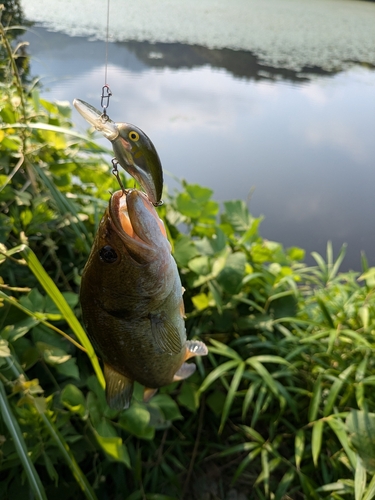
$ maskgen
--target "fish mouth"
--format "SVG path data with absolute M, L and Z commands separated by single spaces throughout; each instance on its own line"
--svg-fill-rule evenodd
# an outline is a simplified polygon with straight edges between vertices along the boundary
M 130 189 L 132 190 L 118 191 L 112 195 L 110 203 L 110 215 L 117 232 L 126 246 L 128 248 L 134 252 L 136 248 L 138 252 L 154 250 L 158 245 L 161 239 L 166 241 L 169 245 L 163 222 L 158 216 L 153 205 L 149 200 L 146 194 L 136 189 Z
M 119 131 L 116 123 L 111 120 L 108 116 L 103 114 L 93 106 L 82 100 L 78 99 L 73 99 L 73 105 L 85 120 L 93 126 L 97 130 L 101 132 L 105 137 L 111 141 L 114 141 L 119 135 Z

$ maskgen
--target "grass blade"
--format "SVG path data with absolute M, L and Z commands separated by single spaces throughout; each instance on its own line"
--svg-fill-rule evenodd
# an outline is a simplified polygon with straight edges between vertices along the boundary
M 37 500 L 48 500 L 45 491 L 38 474 L 29 456 L 28 451 L 21 430 L 8 402 L 4 386 L 0 379 L 0 406 L 2 418 L 11 435 L 19 458 L 23 466 L 31 488 L 33 491 Z
M 70 226 L 78 238 L 83 242 L 86 252 L 90 253 L 90 246 L 92 242 L 92 237 L 88 232 L 84 224 L 80 221 L 78 213 L 74 206 L 63 193 L 58 190 L 55 185 L 44 172 L 42 168 L 37 165 L 33 165 L 33 167 L 38 174 L 42 181 L 48 188 L 57 207 L 61 215 L 72 214 L 77 221 L 71 221 L 71 226 Z
M 43 422 L 48 430 L 51 436 L 59 449 L 61 454 L 65 460 L 67 464 L 71 470 L 77 482 L 80 486 L 85 496 L 89 500 L 98 500 L 93 490 L 86 477 L 83 473 L 75 459 L 68 445 L 60 433 L 47 416 L 46 414 L 39 412 Z
M 357 463 L 355 473 L 354 483 L 355 489 L 355 500 L 362 500 L 363 496 L 366 486 L 366 478 L 367 480 L 366 470 L 360 458 L 358 456 L 357 458 Z
M 280 482 L 276 491 L 275 496 L 275 500 L 282 500 L 282 499 L 287 492 L 288 489 L 290 485 L 294 478 L 295 474 L 294 470 L 291 468 L 285 473 Z
M 357 458 L 356 454 L 350 446 L 346 428 L 344 424 L 341 419 L 337 418 L 337 414 L 335 417 L 329 418 L 326 420 L 329 425 L 336 435 L 340 442 L 343 447 L 352 467 L 355 471 L 356 467 Z
M 304 429 L 301 429 L 297 431 L 295 438 L 295 461 L 297 469 L 299 469 L 303 456 L 305 445 L 305 434 L 303 430 Z
M 277 387 L 274 380 L 269 372 L 264 366 L 264 365 L 254 358 L 248 358 L 246 361 L 259 375 L 274 394 L 275 396 L 279 398 Z
M 319 420 L 315 422 L 314 421 L 312 432 L 312 443 L 311 441 L 312 449 L 312 453 L 313 461 L 316 468 L 317 465 L 319 456 L 321 448 L 322 443 L 322 439 L 323 429 L 324 424 L 323 420 Z
M 202 384 L 198 391 L 199 394 L 203 393 L 215 380 L 223 375 L 239 364 L 239 360 L 231 360 L 221 364 L 210 373 L 202 383 Z
M 246 393 L 243 404 L 242 415 L 242 420 L 244 421 L 246 417 L 249 408 L 252 402 L 256 392 L 261 384 L 261 383 L 262 382 L 259 381 L 252 383 Z
M 326 417 L 330 415 L 337 397 L 343 385 L 352 372 L 355 368 L 354 364 L 346 368 L 333 383 L 329 392 L 326 403 L 324 408 L 323 415 Z
M 308 418 L 309 422 L 312 422 L 316 420 L 321 399 L 322 388 L 321 385 L 321 375 L 319 375 L 314 385 L 313 390 L 312 397 L 310 403 L 308 414 Z
M 245 367 L 245 362 L 241 362 L 238 366 L 233 376 L 227 396 L 224 405 L 220 424 L 219 431 L 219 435 L 222 432 L 235 396 L 236 392 L 241 381 L 242 377 Z
M 362 499 L 363 500 L 372 500 L 375 496 L 375 475 L 374 475 L 371 480 L 368 486 Z
M 86 350 L 101 386 L 105 388 L 105 380 L 98 359 L 90 342 L 85 332 L 72 310 L 59 290 L 42 266 L 33 251 L 25 245 L 21 253 L 29 267 L 38 280 L 41 285 L 60 311 L 64 318 L 78 338 L 80 342 Z

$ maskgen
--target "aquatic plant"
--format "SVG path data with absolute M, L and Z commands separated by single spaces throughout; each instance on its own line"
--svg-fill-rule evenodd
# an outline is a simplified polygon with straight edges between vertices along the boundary
M 374 351 L 375 313 L 375 270 L 363 262 L 363 273 L 338 273 L 345 249 L 335 259 L 329 243 L 326 258 L 314 253 L 316 267 L 303 265 L 305 251 L 263 239 L 259 233 L 260 219 L 252 217 L 243 201 L 227 201 L 222 208 L 212 198 L 211 189 L 182 181 L 180 192 L 164 194 L 165 204 L 157 210 L 165 222 L 184 286 L 188 337 L 202 339 L 211 347 L 208 358 L 199 360 L 197 373 L 188 380 L 163 388 L 148 404 L 142 403 L 142 388 L 137 386 L 131 408 L 120 413 L 109 409 L 105 401 L 101 367 L 81 326 L 77 291 L 94 233 L 109 197 L 108 190 L 116 189 L 106 151 L 95 144 L 93 132 L 81 136 L 73 128 L 69 103 L 52 103 L 41 98 L 36 85 L 23 86 L 7 39 L 2 29 L 2 42 L 8 55 L 6 81 L 0 84 L 0 487 L 0 498 L 35 498 L 151 500 L 237 498 L 262 499 L 317 498 L 369 500 L 375 497 L 375 402 L 371 392 L 375 381 Z

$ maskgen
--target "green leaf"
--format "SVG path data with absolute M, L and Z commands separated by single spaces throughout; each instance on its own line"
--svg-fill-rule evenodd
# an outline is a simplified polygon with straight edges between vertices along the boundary
M 244 201 L 240 200 L 236 200 L 234 201 L 230 201 L 224 202 L 225 211 L 224 216 L 225 220 L 229 222 L 234 230 L 234 231 L 239 232 L 244 232 L 247 230 L 250 223 L 250 215 L 247 207 Z
M 243 362 L 238 365 L 234 374 L 228 391 L 223 410 L 219 430 L 219 434 L 221 434 L 223 430 L 225 423 L 227 419 L 237 390 L 242 378 L 242 376 L 246 366 L 245 362 Z
M 345 425 L 339 417 L 335 415 L 330 418 L 326 420 L 329 425 L 336 435 L 344 449 L 347 456 L 354 471 L 355 470 L 357 460 L 356 455 L 350 445 Z
M 301 429 L 296 432 L 295 439 L 295 461 L 297 469 L 299 469 L 303 457 L 305 445 L 305 434 L 303 429 Z
M 209 274 L 210 270 L 210 266 L 209 261 L 207 256 L 199 256 L 191 260 L 188 264 L 189 269 L 199 275 L 205 275 Z
M 101 447 L 109 457 L 116 461 L 124 463 L 128 468 L 131 468 L 130 458 L 127 450 L 120 437 L 102 437 L 94 429 L 94 433 L 97 440 Z
M 362 500 L 363 496 L 366 486 L 366 470 L 362 463 L 361 459 L 357 459 L 357 463 L 355 473 L 354 483 L 355 489 L 355 500 Z
M 264 365 L 257 360 L 256 357 L 251 357 L 246 360 L 246 363 L 253 367 L 254 369 L 259 375 L 265 383 L 274 394 L 274 395 L 280 399 L 280 396 L 278 392 L 277 386 L 273 378 L 269 372 L 264 366 Z
M 316 468 L 317 466 L 318 460 L 320 453 L 322 442 L 322 438 L 324 422 L 323 420 L 319 420 L 315 422 L 314 421 L 312 432 L 312 443 L 311 441 L 312 449 L 312 453 L 313 461 Z
M 48 500 L 42 483 L 29 455 L 21 430 L 8 402 L 5 390 L 3 384 L 0 379 L 0 406 L 2 418 L 11 436 L 19 458 L 22 464 L 31 489 L 38 500 Z
M 352 446 L 361 458 L 364 466 L 371 474 L 375 474 L 375 414 L 357 410 L 352 410 L 346 420 L 346 425 L 350 434 L 349 438 Z
M 183 418 L 175 401 L 167 394 L 158 394 L 152 398 L 149 405 L 156 407 L 160 409 L 164 415 L 167 421 L 172 421 Z
M 327 398 L 323 413 L 325 417 L 331 414 L 334 404 L 339 393 L 342 387 L 356 367 L 354 364 L 347 367 L 339 376 L 332 385 Z
M 308 421 L 311 422 L 315 421 L 317 417 L 320 403 L 321 403 L 321 395 L 322 391 L 321 380 L 321 376 L 320 374 L 314 384 L 312 396 L 310 403 L 308 414 Z
M 193 242 L 189 236 L 181 235 L 175 242 L 174 247 L 174 251 L 173 255 L 179 267 L 186 267 L 191 260 L 199 254 Z
M 224 290 L 230 294 L 235 294 L 240 290 L 241 284 L 245 274 L 246 256 L 241 252 L 237 252 L 235 253 L 229 254 L 225 262 L 225 266 L 217 276 L 217 281 L 224 289 Z
M 232 360 L 225 362 L 221 364 L 211 372 L 209 374 L 202 383 L 202 384 L 199 389 L 198 393 L 200 394 L 207 390 L 208 387 L 218 378 L 222 376 L 238 365 L 240 361 L 236 360 Z
M 251 384 L 245 395 L 242 412 L 242 418 L 243 422 L 245 420 L 250 406 L 253 400 L 255 395 L 259 388 L 261 384 L 261 381 L 257 381 L 252 383 Z
M 0 358 L 3 357 L 7 357 L 11 355 L 11 354 L 10 350 L 8 346 L 8 341 L 4 339 L 0 339 Z
M 203 187 L 197 184 L 186 184 L 185 187 L 186 191 L 188 192 L 191 197 L 203 204 L 209 201 L 213 193 L 213 191 L 207 187 Z
M 184 381 L 181 387 L 180 392 L 177 398 L 179 404 L 188 408 L 191 412 L 195 412 L 198 408 L 199 404 L 198 390 L 197 385 L 188 381 Z
M 264 444 L 265 442 L 264 438 L 253 428 L 245 425 L 241 425 L 240 427 L 246 435 L 250 436 L 253 439 L 257 442 L 261 444 Z
M 295 473 L 291 467 L 284 475 L 281 479 L 278 486 L 276 491 L 274 500 L 281 500 L 285 497 L 284 496 L 288 491 L 288 489 L 293 480 L 295 476 Z
M 75 386 L 71 384 L 67 384 L 62 391 L 60 396 L 62 404 L 72 412 L 78 414 L 82 418 L 86 417 L 88 412 L 85 398 L 81 390 Z
M 184 192 L 179 194 L 176 198 L 176 207 L 179 212 L 189 218 L 196 219 L 201 215 L 202 207 L 200 203 L 194 199 L 188 194 L 188 193 Z
M 242 359 L 236 351 L 228 346 L 228 345 L 222 343 L 212 338 L 211 337 L 210 342 L 214 347 L 210 347 L 210 352 L 226 357 L 227 357 L 240 361 L 242 361 Z
M 198 295 L 194 295 L 191 299 L 197 311 L 202 311 L 208 307 L 209 307 L 210 303 L 210 299 L 208 297 L 205 293 L 198 293 Z
M 375 496 L 375 475 L 374 475 L 371 480 L 368 486 L 362 499 L 363 500 L 372 500 Z
M 55 365 L 55 369 L 62 375 L 73 378 L 77 380 L 81 379 L 80 378 L 78 367 L 76 363 L 77 362 L 76 358 L 72 358 L 62 364 Z
M 145 407 L 145 406 L 135 401 L 127 410 L 123 412 L 120 418 L 119 423 L 125 430 L 139 438 L 149 440 L 154 438 L 155 431 L 154 427 L 149 427 L 151 415 L 149 411 Z
M 71 357 L 71 355 L 66 353 L 64 350 L 43 342 L 36 342 L 36 347 L 42 352 L 44 359 L 47 363 L 52 365 L 56 365 L 67 362 Z

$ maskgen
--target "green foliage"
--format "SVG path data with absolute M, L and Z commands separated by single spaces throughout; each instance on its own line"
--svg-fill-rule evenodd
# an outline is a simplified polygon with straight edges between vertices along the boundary
M 190 379 L 165 387 L 146 404 L 142 400 L 142 387 L 136 386 L 131 407 L 122 413 L 110 410 L 106 404 L 100 365 L 79 322 L 78 287 L 93 237 L 112 190 L 117 189 L 104 150 L 95 145 L 91 132 L 85 137 L 73 131 L 68 103 L 52 103 L 40 98 L 36 87 L 24 88 L 13 64 L 11 75 L 0 87 L 0 362 L 0 498 L 29 498 L 31 490 L 36 498 L 154 499 L 248 498 L 253 499 L 319 498 L 369 500 L 375 497 L 375 401 L 372 396 L 375 383 L 375 367 L 372 354 L 375 347 L 375 270 L 364 263 L 363 273 L 338 273 L 345 251 L 344 247 L 335 261 L 330 243 L 325 258 L 315 253 L 316 267 L 303 265 L 304 251 L 298 248 L 285 249 L 278 243 L 265 240 L 258 234 L 261 219 L 252 217 L 243 201 L 228 201 L 220 208 L 210 189 L 182 182 L 180 192 L 165 196 L 165 204 L 158 209 L 170 237 L 185 290 L 188 338 L 201 338 L 211 347 L 208 357 L 197 360 L 198 370 Z

